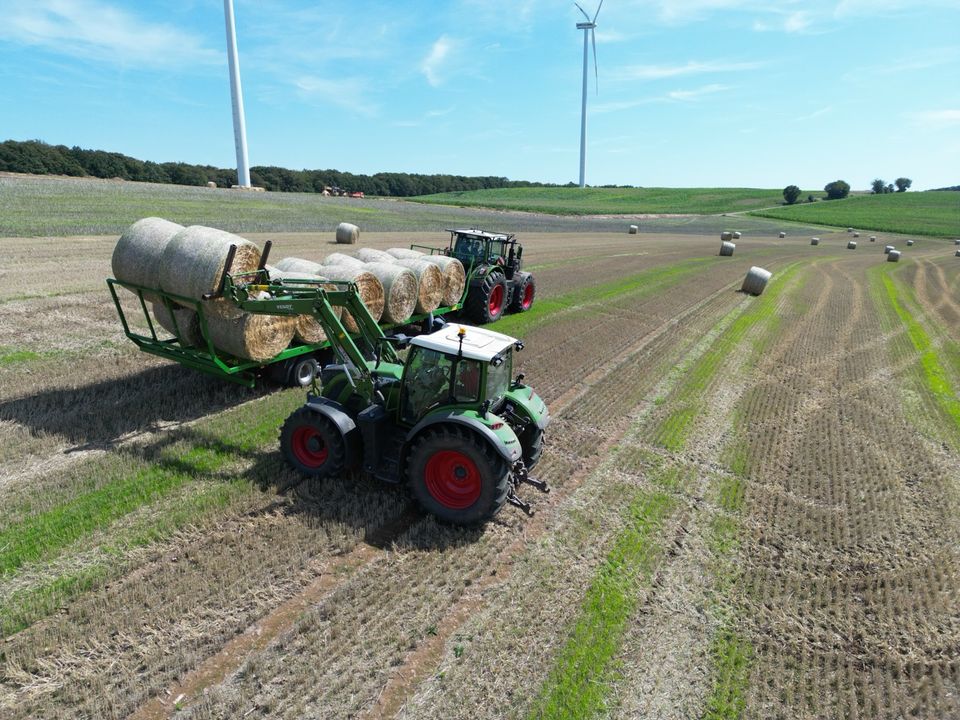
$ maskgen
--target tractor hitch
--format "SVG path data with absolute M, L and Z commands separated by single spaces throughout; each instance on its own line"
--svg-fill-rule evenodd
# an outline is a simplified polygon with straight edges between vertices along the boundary
M 545 481 L 536 479 L 530 476 L 528 470 L 521 459 L 515 465 L 513 469 L 513 485 L 509 490 L 507 497 L 509 503 L 519 508 L 528 516 L 533 516 L 534 512 L 531 504 L 523 500 L 517 495 L 516 490 L 522 483 L 528 484 L 544 493 L 550 493 L 550 488 Z

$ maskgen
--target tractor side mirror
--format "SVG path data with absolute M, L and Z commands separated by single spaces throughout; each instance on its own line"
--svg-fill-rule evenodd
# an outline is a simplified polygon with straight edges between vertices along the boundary
M 517 340 L 514 344 L 514 346 L 517 352 L 518 352 L 523 350 L 525 346 L 522 340 Z

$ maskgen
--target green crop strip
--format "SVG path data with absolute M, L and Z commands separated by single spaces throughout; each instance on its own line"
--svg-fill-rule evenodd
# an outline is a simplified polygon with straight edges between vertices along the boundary
M 651 268 L 632 276 L 611 282 L 579 289 L 561 296 L 537 301 L 528 312 L 503 317 L 497 324 L 497 332 L 516 336 L 523 335 L 540 326 L 555 320 L 558 313 L 603 303 L 629 295 L 636 297 L 644 297 L 659 291 L 698 271 L 707 269 L 707 263 L 713 261 L 713 257 L 691 259 L 670 266 Z
M 912 345 L 919 355 L 919 366 L 924 387 L 941 411 L 953 424 L 956 429 L 960 429 L 960 403 L 947 371 L 941 362 L 936 349 L 923 327 L 900 301 L 897 285 L 888 273 L 884 272 L 880 277 L 886 292 L 887 301 L 905 328 Z
M 627 525 L 618 535 L 587 591 L 579 617 L 529 715 L 539 720 L 567 718 L 586 718 L 598 716 L 606 706 L 607 687 L 603 680 L 607 674 L 609 665 L 619 649 L 629 619 L 636 609 L 639 600 L 637 585 L 651 580 L 660 552 L 657 540 L 664 523 L 676 506 L 675 492 L 682 480 L 681 471 L 676 468 L 668 468 L 655 475 L 654 481 L 663 491 L 641 492 L 626 510 Z

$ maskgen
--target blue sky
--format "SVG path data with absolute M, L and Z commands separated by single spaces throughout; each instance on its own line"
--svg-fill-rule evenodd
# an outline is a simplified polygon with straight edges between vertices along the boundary
M 597 21 L 598 93 L 591 72 L 588 120 L 587 183 L 596 185 L 801 187 L 816 189 L 839 177 L 864 190 L 873 178 L 911 177 L 917 190 L 960 183 L 960 0 L 606 0 Z M 235 0 L 251 165 L 338 169 L 365 174 L 384 171 L 486 175 L 562 183 L 578 179 L 582 35 L 574 26 L 583 16 L 566 0 L 451 0 L 447 2 Z M 0 139 L 28 139 L 116 151 L 144 159 L 235 166 L 221 0 L 0 0 Z M 597 0 L 580 3 L 592 14 Z

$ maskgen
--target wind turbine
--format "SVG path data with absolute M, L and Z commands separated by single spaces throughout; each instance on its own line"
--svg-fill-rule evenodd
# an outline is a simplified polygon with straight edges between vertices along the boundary
M 600 0 L 597 10 L 592 19 L 577 2 L 573 3 L 586 19 L 586 22 L 577 23 L 576 28 L 584 31 L 583 68 L 582 102 L 580 153 L 580 164 L 579 185 L 580 189 L 585 187 L 586 132 L 586 119 L 588 76 L 588 30 L 593 47 L 595 76 L 595 80 L 598 84 L 598 76 L 596 56 L 595 34 L 596 20 L 602 6 L 603 0 Z
M 234 18 L 233 0 L 224 0 L 224 7 L 226 28 L 229 71 L 230 75 L 236 154 L 237 160 L 238 186 L 244 188 L 251 187 L 244 112 Z

